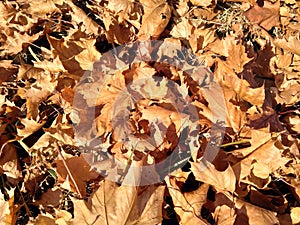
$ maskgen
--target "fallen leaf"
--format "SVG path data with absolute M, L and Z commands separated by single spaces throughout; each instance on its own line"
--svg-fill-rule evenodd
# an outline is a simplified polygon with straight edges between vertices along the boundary
M 86 162 L 83 156 L 79 156 L 81 157 L 74 157 L 63 160 L 57 160 L 56 163 L 56 172 L 58 176 L 58 182 L 62 184 L 64 182 L 68 180 L 69 183 L 72 190 L 82 196 L 86 196 L 86 183 L 91 180 L 96 179 L 99 175 L 98 173 L 92 170 L 90 165 Z
M 208 189 L 210 185 L 203 184 L 195 190 L 191 192 L 182 193 L 180 189 L 177 184 L 178 178 L 172 176 L 165 179 L 168 189 L 173 201 L 175 211 L 180 218 L 180 224 L 184 224 L 189 225 L 197 224 L 202 225 L 209 223 L 203 219 L 200 214 L 202 207 L 205 203 Z
M 147 37 L 158 38 L 161 33 L 163 32 L 169 21 L 171 16 L 171 9 L 167 2 L 164 0 L 159 0 L 151 1 L 147 0 L 143 0 L 141 1 L 140 1 L 144 8 L 144 14 L 142 18 L 142 22 L 141 27 L 138 34 L 139 37 Z
M 231 166 L 229 164 L 225 171 L 218 171 L 215 167 L 214 165 L 207 161 L 202 161 L 198 163 L 191 163 L 191 170 L 193 173 L 196 179 L 202 182 L 212 185 L 216 188 L 225 191 L 233 192 L 235 191 L 236 179 L 234 172 Z
M 214 0 L 190 0 L 191 3 L 196 6 L 206 7 L 212 4 L 213 4 Z
M 233 90 L 243 99 L 247 101 L 256 106 L 262 107 L 263 104 L 265 100 L 265 95 L 264 86 L 262 86 L 258 88 L 251 88 L 249 83 L 245 80 L 238 78 L 236 74 L 230 66 L 225 64 L 224 62 L 218 59 L 217 60 L 217 67 L 215 72 L 216 78 L 220 83 Z
M 265 29 L 268 30 L 275 26 L 279 26 L 279 14 L 280 4 L 277 0 L 274 4 L 270 2 L 264 2 L 264 5 L 261 7 L 257 5 L 255 5 L 247 11 L 244 14 L 250 22 L 255 23 L 259 25 Z
M 108 180 L 104 180 L 100 184 L 99 188 L 88 202 L 81 200 L 73 199 L 75 210 L 74 209 L 75 216 L 71 224 L 84 224 L 88 225 L 93 224 L 105 225 L 110 224 L 128 224 L 126 225 L 137 224 L 146 225 L 159 224 L 162 220 L 162 212 L 161 210 L 163 198 L 164 188 L 163 186 L 153 185 L 142 187 L 119 185 Z

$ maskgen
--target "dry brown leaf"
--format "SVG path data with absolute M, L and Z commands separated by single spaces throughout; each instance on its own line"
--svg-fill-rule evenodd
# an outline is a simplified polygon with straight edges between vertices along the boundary
M 144 8 L 144 14 L 142 18 L 142 22 L 141 27 L 138 34 L 139 37 L 146 37 L 146 39 L 151 38 L 158 38 L 161 33 L 163 32 L 169 21 L 171 16 L 171 9 L 167 2 L 164 0 L 153 0 L 155 1 L 147 0 L 143 0 L 141 1 L 140 1 Z
M 107 31 L 107 38 L 108 42 L 112 43 L 116 43 L 120 45 L 128 43 L 134 40 L 135 34 L 135 28 L 126 21 L 124 20 L 121 22 L 118 21 L 116 17 L 115 17 L 110 13 L 106 12 L 104 13 L 105 17 L 104 23 Z
M 224 39 L 218 39 L 207 46 L 207 50 L 208 49 L 214 52 L 223 56 L 227 57 L 226 61 L 231 68 L 234 69 L 235 72 L 239 73 L 243 71 L 243 66 L 251 60 L 251 58 L 248 58 L 245 47 L 240 43 L 237 42 L 234 36 L 226 36 L 226 38 Z
M 18 128 L 17 131 L 18 136 L 21 137 L 25 138 L 32 134 L 38 130 L 43 126 L 45 122 L 41 123 L 39 123 L 32 119 L 25 118 L 21 118 L 20 121 L 25 127 L 21 129 Z
M 279 225 L 279 222 L 276 216 L 276 213 L 256 206 L 246 202 L 236 199 L 236 200 L 235 204 L 238 210 L 236 222 L 236 224 L 242 224 L 261 225 Z
M 18 72 L 18 68 L 10 63 L 12 63 L 12 61 L 10 60 L 1 60 L 0 63 L 0 75 L 1 73 L 0 80 L 0 85 L 3 82 L 8 80 L 13 74 L 17 74 Z
M 195 225 L 193 224 L 202 225 L 207 225 L 208 223 L 201 216 L 201 211 L 202 207 L 206 202 L 207 194 L 209 185 L 203 183 L 198 189 L 191 192 L 182 193 L 180 189 L 177 184 L 177 182 L 180 182 L 178 178 L 172 176 L 165 179 L 168 189 L 173 201 L 175 211 L 180 218 L 180 224 L 185 225 Z
M 33 35 L 29 35 L 26 33 L 19 33 L 13 29 L 9 28 L 5 28 L 0 30 L 0 36 L 5 37 L 5 41 L 0 40 L 2 41 L 0 48 L 1 52 L 1 56 L 10 55 L 16 56 L 16 54 L 20 53 L 24 48 L 24 46 L 28 46 L 30 44 L 24 44 L 24 42 L 29 43 L 33 42 L 38 39 L 38 38 L 40 34 L 38 33 Z M 21 59 L 18 59 L 23 63 L 25 62 Z
M 104 105 L 101 110 L 101 114 L 95 119 L 96 123 L 97 131 L 99 136 L 103 135 L 104 133 L 112 130 L 112 120 L 113 112 L 117 114 L 121 110 L 129 110 L 126 108 L 132 104 L 130 104 L 131 96 L 126 93 L 125 77 L 120 70 L 110 79 L 102 86 L 102 90 L 98 93 L 94 94 L 91 98 L 94 102 L 91 103 L 91 106 L 96 105 Z M 88 93 L 85 92 L 86 89 L 83 89 L 84 98 L 90 98 Z M 126 98 L 119 101 L 116 101 L 118 97 L 123 97 Z M 95 96 L 99 96 L 95 102 Z M 119 118 L 122 119 L 127 121 L 127 118 Z M 119 111 L 113 111 L 117 109 Z M 98 89 L 95 87 L 96 91 Z M 123 115 L 124 117 L 127 114 Z
M 261 179 L 266 179 L 266 174 L 270 174 L 274 172 L 281 167 L 284 167 L 289 160 L 281 156 L 281 151 L 275 146 L 276 140 L 270 140 L 265 143 L 261 145 L 254 151 L 249 155 L 234 165 L 233 164 L 233 169 L 235 173 L 239 175 L 239 180 L 245 180 L 245 177 L 249 176 L 251 169 L 253 169 L 254 175 Z M 255 177 L 251 178 L 249 177 L 249 182 L 262 188 L 266 183 L 263 183 L 259 180 L 255 179 Z
M 25 12 L 31 15 L 35 15 L 37 17 L 44 16 L 42 15 L 54 13 L 59 13 L 60 11 L 56 6 L 54 1 L 50 0 L 34 0 L 36 1 L 31 1 L 29 5 L 31 7 L 26 8 Z
M 54 50 L 53 49 L 54 56 L 58 56 L 62 63 L 65 69 L 70 73 L 78 75 L 83 75 L 84 71 L 90 68 L 96 60 L 99 60 L 100 54 L 95 48 L 94 43 L 95 45 L 95 39 L 84 39 L 80 41 L 75 41 L 69 40 L 59 39 L 49 36 L 47 36 L 49 42 Z
M 134 5 L 134 1 L 130 0 L 112 0 L 108 2 L 107 8 L 116 13 L 123 11 L 124 12 L 131 12 L 132 8 L 133 10 Z
M 261 107 L 263 104 L 265 100 L 265 90 L 264 86 L 262 86 L 258 88 L 251 88 L 249 83 L 245 80 L 238 78 L 236 74 L 229 65 L 225 64 L 224 62 L 219 59 L 217 59 L 217 68 L 215 72 L 216 78 L 220 83 L 233 90 L 243 99 L 247 101 L 256 106 L 257 106 Z
M 214 219 L 218 225 L 235 225 L 236 215 L 233 208 L 229 206 L 224 204 L 224 205 L 217 206 L 213 214 L 214 218 Z
M 188 19 L 184 17 L 179 23 L 174 26 L 170 33 L 174 38 L 189 39 L 191 35 L 193 27 L 189 20 Z
M 89 33 L 98 34 L 99 30 L 100 30 L 98 24 L 89 17 L 82 9 L 77 6 L 71 1 L 67 1 L 67 3 L 70 7 L 73 12 L 74 13 L 71 13 L 72 18 L 74 19 L 77 24 L 84 24 L 85 28 L 88 34 Z
M 43 213 L 39 214 L 36 218 L 31 218 L 31 222 L 30 220 L 28 224 L 31 225 L 37 225 L 35 224 L 44 225 L 65 225 L 70 224 L 72 217 L 71 213 L 68 212 L 64 210 L 59 210 L 55 209 L 55 215 L 51 215 L 50 213 Z
M 3 199 L 3 195 L 1 195 L 0 200 L 0 223 L 5 224 L 15 224 L 17 221 L 17 216 L 16 214 L 20 207 L 15 206 L 14 203 L 14 194 L 15 188 L 10 188 L 12 189 L 8 190 L 9 199 L 10 200 L 6 201 Z
M 18 178 L 22 177 L 22 176 L 19 157 L 18 158 L 17 152 L 14 146 L 10 144 L 6 144 L 1 146 L 0 157 L 0 172 L 6 174 L 8 178 L 7 178 L 10 182 L 15 183 L 18 179 Z
M 292 224 L 299 224 L 300 222 L 300 207 L 293 207 L 291 210 L 291 214 Z
M 28 224 L 29 225 L 33 225 L 37 224 L 42 225 L 57 225 L 56 221 L 55 220 L 52 216 L 51 214 L 39 214 L 33 221 L 29 221 Z
M 299 48 L 300 42 L 299 38 L 296 36 L 288 36 L 288 37 L 280 39 L 280 38 L 273 39 L 273 44 L 278 47 L 279 47 L 289 52 L 296 54 L 300 56 L 300 52 Z
M 239 102 L 237 94 L 232 90 L 231 90 L 228 88 L 223 88 L 224 98 L 225 96 L 226 108 L 227 108 L 226 113 L 226 122 L 227 126 L 232 128 L 235 132 L 239 132 L 242 126 L 247 122 L 246 117 L 246 113 L 242 111 L 241 106 L 241 102 Z
M 255 5 L 247 11 L 244 14 L 250 22 L 255 23 L 259 25 L 265 29 L 268 30 L 275 26 L 279 26 L 279 16 L 280 2 L 276 1 L 274 4 L 270 2 L 266 1 L 262 7 Z
M 214 214 L 220 215 L 219 214 L 220 213 L 216 211 L 222 208 L 228 212 L 232 214 L 222 215 L 218 219 L 225 219 L 224 224 L 228 224 L 225 222 L 229 222 L 230 225 L 232 220 L 231 216 L 236 218 L 233 224 L 237 224 L 266 225 L 279 225 L 279 222 L 276 216 L 276 213 L 254 205 L 236 198 L 233 199 L 232 196 L 227 193 L 218 193 L 215 195 L 214 210 Z M 229 206 L 230 208 L 234 207 L 236 209 L 233 211 L 224 206 Z
M 162 211 L 161 209 L 163 201 L 164 187 L 162 186 L 155 185 L 140 187 L 119 185 L 108 180 L 105 180 L 100 183 L 100 188 L 95 193 L 90 201 L 86 202 L 82 200 L 73 199 L 75 210 L 74 209 L 75 216 L 71 224 L 84 224 L 88 225 L 93 224 L 105 225 L 112 224 L 116 224 L 133 225 L 131 224 L 148 225 L 159 224 L 162 220 Z
M 225 171 L 218 171 L 215 167 L 214 165 L 207 161 L 202 161 L 204 162 L 195 163 L 191 163 L 191 170 L 193 173 L 196 179 L 202 182 L 212 185 L 216 188 L 220 190 L 226 191 L 233 192 L 235 191 L 236 179 L 234 172 L 231 166 L 229 164 Z
M 35 201 L 34 204 L 38 205 L 42 205 L 45 209 L 54 207 L 55 208 L 59 206 L 60 204 L 60 200 L 62 193 L 62 191 L 58 189 L 54 190 L 52 189 L 48 189 L 41 197 L 41 198 Z
M 69 182 L 69 186 L 71 187 L 72 191 L 77 192 L 80 196 L 85 196 L 86 192 L 86 182 L 95 179 L 99 176 L 99 174 L 91 169 L 91 167 L 85 160 L 83 156 L 79 156 L 81 157 L 74 157 L 63 160 L 57 160 L 56 163 L 56 170 L 58 177 L 58 182 L 60 183 Z
M 191 3 L 196 6 L 207 7 L 216 2 L 214 1 L 216 0 L 190 0 Z

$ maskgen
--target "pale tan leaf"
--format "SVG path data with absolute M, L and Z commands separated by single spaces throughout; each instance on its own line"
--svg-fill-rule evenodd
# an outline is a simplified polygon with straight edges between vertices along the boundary
M 112 0 L 108 2 L 107 8 L 116 13 L 123 11 L 124 12 L 131 12 L 131 9 L 132 11 L 134 5 L 133 2 L 135 1 L 129 0 Z
M 207 48 L 214 52 L 226 57 L 227 57 L 226 61 L 230 67 L 236 71 L 238 73 L 243 71 L 243 66 L 251 60 L 251 58 L 248 58 L 245 47 L 240 43 L 237 42 L 234 36 L 226 36 L 225 38 L 220 40 L 218 39 L 207 46 Z
M 169 21 L 171 16 L 171 9 L 167 2 L 164 0 L 158 0 L 152 1 L 144 0 L 140 2 L 144 5 L 143 6 L 145 11 L 145 13 L 142 18 L 142 23 L 139 32 L 138 36 L 143 37 L 148 37 L 158 38 L 161 33 L 163 32 Z
M 285 38 L 280 39 L 280 38 L 273 39 L 273 41 L 274 45 L 279 47 L 289 52 L 296 54 L 300 56 L 300 50 L 298 46 L 299 46 L 300 42 L 299 38 L 296 37 L 298 36 L 291 36 L 291 35 Z
M 295 224 L 299 224 L 300 222 L 300 207 L 293 207 L 291 210 L 291 215 L 292 223 Z
M 205 183 L 212 185 L 218 189 L 227 191 L 234 192 L 236 183 L 236 178 L 233 170 L 231 166 L 229 164 L 225 171 L 218 171 L 215 167 L 214 165 L 207 161 L 202 161 L 198 163 L 191 163 L 191 170 L 193 173 L 196 179 Z
M 213 214 L 214 218 L 214 219 L 218 225 L 234 225 L 236 217 L 236 215 L 233 208 L 228 206 L 224 204 L 224 205 L 217 206 Z
M 276 146 L 276 139 L 274 138 L 257 147 L 253 152 L 233 166 L 233 168 L 236 174 L 239 174 L 239 180 L 242 180 L 249 175 L 252 167 L 254 167 L 254 172 L 258 177 L 262 178 L 266 178 L 267 174 L 271 174 L 281 167 L 283 167 L 288 161 L 288 159 L 282 158 L 280 150 Z M 247 181 L 251 183 L 255 183 L 259 186 L 263 184 L 259 183 L 256 183 L 257 180 L 249 178 L 251 180 Z M 258 168 L 265 170 L 263 171 L 258 171 L 257 172 Z M 252 144 L 256 141 L 251 141 Z
M 20 121 L 24 126 L 24 128 L 20 129 L 21 128 L 17 128 L 17 132 L 18 136 L 25 138 L 32 134 L 38 130 L 43 126 L 45 122 L 41 123 L 39 123 L 32 119 L 25 118 L 21 118 Z
M 77 24 L 83 23 L 88 34 L 89 33 L 98 34 L 99 29 L 100 31 L 98 24 L 94 21 L 80 8 L 71 1 L 68 1 L 67 4 L 69 5 L 73 12 L 71 15 L 74 20 Z
M 192 25 L 187 18 L 182 18 L 182 21 L 181 21 L 173 27 L 170 33 L 170 35 L 171 35 L 175 38 L 189 39 L 191 35 L 193 26 Z
M 190 0 L 190 1 L 193 5 L 198 6 L 206 7 L 210 5 L 214 2 L 216 1 L 214 0 Z

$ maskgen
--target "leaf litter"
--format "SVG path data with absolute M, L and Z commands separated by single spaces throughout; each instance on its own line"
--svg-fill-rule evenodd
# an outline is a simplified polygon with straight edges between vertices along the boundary
M 53 0 L 5 0 L 0 2 L 0 104 L 0 191 L 0 224 L 224 224 L 300 224 L 299 162 L 300 123 L 300 47 L 300 3 L 294 0 L 269 1 L 257 0 L 214 1 L 180 0 L 115 0 L 111 1 Z M 225 101 L 226 116 L 224 124 L 218 124 L 209 105 L 211 90 L 201 90 L 197 83 L 205 82 L 194 74 L 188 79 L 184 71 L 163 63 L 143 62 L 126 63 L 109 56 L 104 68 L 114 73 L 94 100 L 95 93 L 85 91 L 92 81 L 87 80 L 80 86 L 81 79 L 101 56 L 120 45 L 147 40 L 158 40 L 164 43 L 175 43 L 189 49 L 212 72 L 204 71 L 209 79 L 215 79 L 221 87 Z M 175 169 L 152 166 L 165 160 L 179 145 L 184 132 L 188 132 L 187 143 L 179 148 L 179 156 L 188 148 L 192 150 L 190 160 L 182 164 L 169 161 Z M 212 162 L 205 159 L 212 129 L 217 126 L 225 131 L 221 146 Z M 146 56 L 153 50 L 162 55 L 173 56 L 172 50 L 157 46 L 144 46 L 138 54 Z M 198 118 L 194 119 L 174 108 L 174 101 L 182 108 L 188 101 L 196 110 Z M 85 127 L 80 134 L 81 139 L 76 139 L 74 128 L 78 123 Z M 142 177 L 140 167 L 149 166 L 146 176 Z M 158 180 L 155 184 L 141 185 L 146 180 Z M 167 85 L 168 80 L 176 83 L 177 89 Z M 120 138 L 130 134 L 131 139 L 120 142 Z M 167 170 L 162 180 L 158 173 L 163 169 Z M 97 107 L 92 115 L 89 110 L 96 102 Z M 95 118 L 93 130 L 91 118 Z M 115 63 L 120 63 L 116 72 Z M 173 94 L 180 93 L 181 99 Z M 76 94 L 76 108 L 73 102 Z M 121 100 L 122 105 L 114 106 Z M 115 182 L 109 176 L 117 178 Z

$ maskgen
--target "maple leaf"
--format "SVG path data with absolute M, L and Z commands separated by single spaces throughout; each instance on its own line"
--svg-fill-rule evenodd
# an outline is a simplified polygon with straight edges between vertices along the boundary
M 130 0 L 112 0 L 108 2 L 107 8 L 115 12 L 116 13 L 120 12 L 121 11 L 128 12 L 130 13 L 134 6 L 134 1 Z
M 11 188 L 8 192 L 9 198 L 8 202 L 3 199 L 3 195 L 1 195 L 0 200 L 0 222 L 3 224 L 13 224 L 17 222 L 17 216 L 16 214 L 20 207 L 16 207 L 14 204 L 14 200 L 15 200 L 14 194 L 15 188 Z
M 281 38 L 277 38 L 273 40 L 274 45 L 279 47 L 287 51 L 295 54 L 300 55 L 300 51 L 298 47 L 300 43 L 299 38 L 298 40 L 297 36 L 287 36 L 289 37 Z
M 190 23 L 188 19 L 184 18 L 179 23 L 174 26 L 170 33 L 172 36 L 176 38 L 189 39 L 191 35 L 193 26 Z
M 71 224 L 86 224 L 88 225 L 93 223 L 101 225 L 114 224 L 125 224 L 129 225 L 132 224 L 151 225 L 160 223 L 162 219 L 162 214 L 161 210 L 163 198 L 164 188 L 163 186 L 153 185 L 142 187 L 127 186 L 123 185 L 120 186 L 108 180 L 105 180 L 100 183 L 100 186 L 90 201 L 86 202 L 82 200 L 73 199 L 75 210 L 74 209 L 75 216 Z
M 236 71 L 238 73 L 243 71 L 243 66 L 251 60 L 251 58 L 248 58 L 245 47 L 240 43 L 236 43 L 235 37 L 231 36 L 226 36 L 225 39 L 217 40 L 211 43 L 207 46 L 207 49 L 209 49 L 214 52 L 224 56 L 227 57 L 226 61 L 230 67 Z
M 276 146 L 276 139 L 271 139 L 269 134 L 269 141 L 265 135 L 264 141 L 259 141 L 260 145 L 255 144 L 255 140 L 259 140 L 261 137 L 256 136 L 260 132 L 252 134 L 257 137 L 250 142 L 254 144 L 254 146 L 244 150 L 237 150 L 236 153 L 245 151 L 249 153 L 244 158 L 234 165 L 233 164 L 233 168 L 236 174 L 239 174 L 239 181 L 243 180 L 250 175 L 251 167 L 255 176 L 262 178 L 266 178 L 266 174 L 270 174 L 286 164 L 288 160 L 281 156 L 281 152 Z M 259 180 L 257 184 L 255 178 L 248 178 L 249 182 L 260 185 Z
M 99 28 L 98 24 L 89 17 L 84 11 L 71 1 L 67 1 L 67 3 L 70 7 L 73 12 L 73 13 L 70 14 L 74 20 L 77 24 L 81 24 L 83 23 L 88 34 L 89 33 L 98 34 Z
M 0 81 L 0 85 L 3 82 L 8 80 L 12 75 L 17 73 L 18 72 L 18 68 L 16 66 L 12 65 L 12 61 L 10 60 L 1 60 L 0 63 L 0 75 L 1 73 Z

